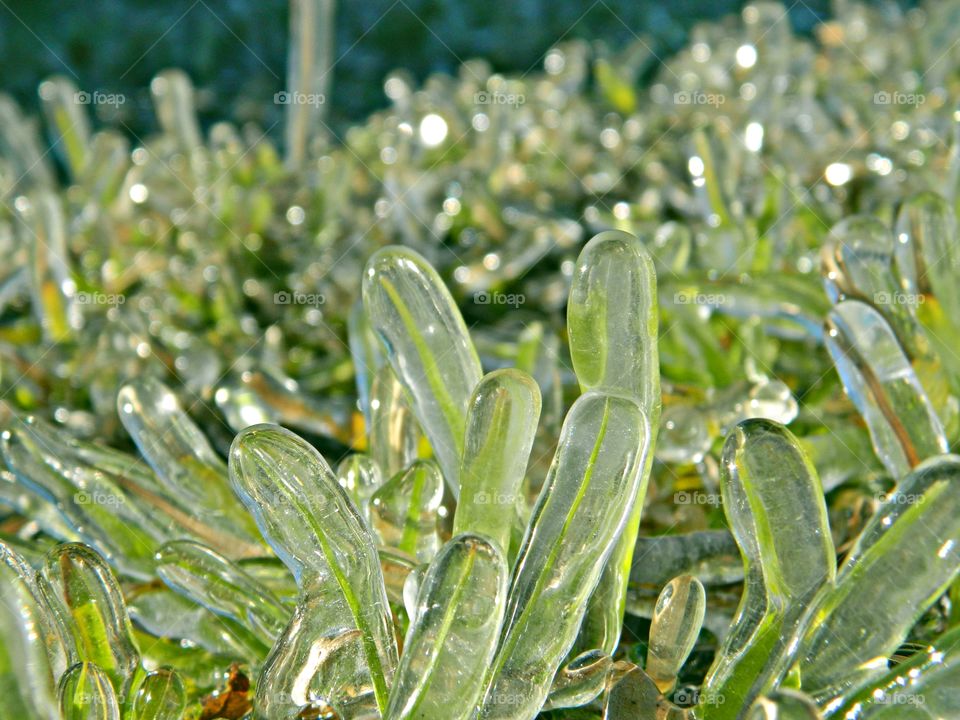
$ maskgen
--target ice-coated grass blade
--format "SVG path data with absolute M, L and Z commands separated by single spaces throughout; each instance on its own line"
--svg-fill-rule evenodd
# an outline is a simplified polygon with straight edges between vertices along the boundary
M 821 716 L 817 705 L 813 700 L 801 692 L 787 688 L 784 688 L 760 699 L 754 704 L 747 716 L 747 720 L 820 720 Z
M 400 473 L 380 487 L 372 496 L 370 506 L 372 525 L 384 543 L 417 558 L 421 562 L 429 562 L 439 549 L 440 543 L 437 524 L 443 496 L 443 479 L 435 463 L 431 461 L 417 461 L 406 470 Z
M 46 79 L 40 84 L 39 93 L 47 123 L 50 127 L 53 147 L 64 160 L 72 178 L 76 179 L 81 176 L 90 151 L 91 129 L 84 105 L 77 100 L 80 94 L 75 84 L 66 76 L 54 76 Z
M 25 720 L 58 720 L 55 677 L 63 668 L 64 654 L 56 622 L 49 614 L 32 567 L 25 560 L 6 545 L 0 543 L 0 688 L 2 686 L 4 711 L 11 717 L 21 717 Z
M 337 473 L 338 481 L 353 501 L 363 518 L 369 522 L 370 516 L 370 503 L 373 495 L 383 483 L 383 474 L 379 465 L 369 456 L 359 453 L 354 453 L 343 460 L 337 467 Z
M 640 718 L 653 718 L 658 717 L 657 713 L 660 694 L 656 684 L 637 666 L 623 662 L 616 665 L 608 682 L 608 687 L 604 707 L 603 720 L 636 720 Z
M 219 615 L 228 617 L 244 625 L 269 646 L 287 623 L 290 613 L 270 591 L 229 560 L 206 546 L 192 541 L 181 540 L 168 543 L 159 549 L 156 556 L 158 576 L 169 586 Z
M 571 358 L 581 387 L 585 390 L 600 390 L 635 398 L 643 408 L 660 408 L 659 371 L 656 342 L 658 331 L 656 277 L 652 260 L 640 241 L 627 233 L 611 230 L 596 235 L 582 250 L 576 265 L 567 308 L 567 322 Z
M 118 394 L 117 407 L 121 421 L 143 455 L 170 492 L 204 524 L 217 529 L 224 537 L 217 548 L 234 556 L 257 554 L 256 529 L 232 493 L 228 482 L 226 465 L 214 451 L 203 433 L 181 407 L 176 395 L 161 383 L 151 378 L 143 378 L 122 386 Z
M 582 652 L 598 648 L 611 655 L 617 647 L 625 608 L 627 587 L 659 422 L 661 405 L 659 359 L 657 346 L 658 322 L 656 275 L 651 257 L 638 239 L 624 232 L 612 230 L 596 235 L 582 250 L 576 265 L 567 308 L 567 320 L 571 358 L 582 390 L 599 390 L 636 399 L 651 424 L 651 446 L 641 473 L 636 497 L 629 499 L 631 514 L 591 599 L 576 650 Z
M 554 675 L 576 639 L 589 595 L 594 590 L 606 561 L 630 512 L 630 502 L 636 493 L 641 466 L 648 451 L 650 431 L 645 416 L 634 400 L 590 391 L 575 402 L 565 419 L 556 455 L 538 499 L 518 557 L 509 596 L 503 632 L 480 713 L 481 718 L 533 718 L 546 699 Z
M 669 692 L 674 686 L 678 672 L 691 652 L 701 629 L 706 607 L 705 591 L 700 581 L 688 574 L 676 578 L 666 585 L 659 595 L 654 612 L 649 633 L 649 642 L 647 654 L 646 671 L 664 693 Z
M 368 262 L 363 280 L 363 302 L 372 326 L 385 345 L 390 364 L 411 396 L 415 413 L 432 446 L 449 487 L 456 497 L 459 489 L 458 475 L 463 444 L 467 404 L 482 374 L 480 363 L 462 317 L 452 297 L 433 267 L 415 251 L 392 245 L 379 251 Z
M 170 513 L 184 521 L 187 526 L 202 532 L 206 529 L 185 511 L 179 511 L 166 499 L 153 474 L 144 468 L 138 469 L 137 459 L 66 439 L 62 435 L 39 419 L 19 420 L 0 436 L 3 458 L 18 482 L 54 504 L 83 541 L 91 545 L 121 571 L 135 577 L 152 578 L 153 556 L 156 547 L 175 536 L 190 534 Z
M 556 673 L 545 708 L 550 709 L 579 707 L 588 704 L 602 692 L 613 666 L 613 659 L 601 650 L 595 649 L 576 656 Z
M 332 80 L 333 55 L 335 47 L 334 18 L 335 0 L 290 0 L 290 45 L 288 54 L 287 87 L 282 95 L 286 95 L 285 134 L 287 166 L 291 168 L 300 167 L 308 156 L 311 141 L 325 131 L 326 104 Z
M 395 607 L 403 606 L 404 600 L 404 591 L 407 585 L 407 580 L 411 574 L 419 569 L 425 569 L 427 565 L 418 563 L 415 557 L 393 547 L 379 546 L 378 551 L 388 597 Z
M 836 570 L 835 552 L 828 524 L 825 502 L 817 473 L 794 436 L 783 426 L 763 418 L 742 421 L 726 439 L 720 464 L 724 513 L 743 555 L 746 575 L 743 594 L 732 626 L 704 682 L 702 717 L 708 720 L 740 719 L 753 702 L 783 677 L 790 666 L 789 642 L 800 629 L 812 598 L 823 585 L 832 583 Z M 708 702 L 712 698 L 723 698 L 724 702 Z
M 93 201 L 107 206 L 116 199 L 130 165 L 130 142 L 126 135 L 110 130 L 101 130 L 93 135 L 89 149 L 89 156 L 79 182 Z
M 117 696 L 107 674 L 93 662 L 81 662 L 70 667 L 61 678 L 59 684 L 59 698 L 62 720 L 121 720 L 120 707 Z
M 421 432 L 411 407 L 406 391 L 390 365 L 385 365 L 377 371 L 372 383 L 369 437 L 370 452 L 387 477 L 391 477 L 410 465 L 417 458 L 418 448 Z
M 960 457 L 951 455 L 929 459 L 904 478 L 868 522 L 839 572 L 835 587 L 824 587 L 815 604 L 807 630 L 799 647 L 798 658 L 802 688 L 821 702 L 886 671 L 888 658 L 896 651 L 920 616 L 943 594 L 960 569 Z
M 50 163 L 46 158 L 47 153 L 42 150 L 39 136 L 36 131 L 36 125 L 25 118 L 14 100 L 6 94 L 0 94 L 0 150 L 4 159 L 10 166 L 16 180 L 11 189 L 16 192 L 21 193 L 36 187 L 49 187 L 54 184 L 54 174 Z
M 827 718 L 852 718 L 856 720 L 901 720 L 904 712 L 925 713 L 916 715 L 920 719 L 960 717 L 960 693 L 956 692 L 960 684 L 960 628 L 954 628 L 922 650 L 896 665 L 879 678 L 830 702 L 824 711 Z
M 56 546 L 50 551 L 40 572 L 45 582 L 42 586 L 47 602 L 59 625 L 61 634 L 67 642 L 67 658 L 70 663 L 93 662 L 108 677 L 118 698 L 123 701 L 140 666 L 140 654 L 135 642 L 121 591 L 116 579 L 101 557 L 86 545 L 70 543 Z
M 839 303 L 829 314 L 826 323 L 825 343 L 835 363 L 847 394 L 867 423 L 876 454 L 893 477 L 901 477 L 925 458 L 946 452 L 948 445 L 944 429 L 915 373 L 889 325 L 877 311 L 864 303 L 850 300 Z
M 471 717 L 484 687 L 483 683 L 497 644 L 506 601 L 508 569 L 501 551 L 487 540 L 475 535 L 464 534 L 456 536 L 445 545 L 430 566 L 419 588 L 416 613 L 404 642 L 404 651 L 391 693 L 386 717 L 390 720 L 412 720 L 416 718 L 440 718 L 462 720 Z
M 170 668 L 161 668 L 146 675 L 133 698 L 130 711 L 127 715 L 127 720 L 181 720 L 187 701 L 185 688 L 181 679 L 177 672 Z
M 373 382 L 377 372 L 385 363 L 381 346 L 369 323 L 369 319 L 363 307 L 362 300 L 358 299 L 352 306 L 347 319 L 348 344 L 355 377 L 358 403 L 369 429 L 371 421 L 371 396 Z
M 931 291 L 947 316 L 956 323 L 960 312 L 960 289 L 957 285 L 956 279 L 960 269 L 960 247 L 958 243 L 956 218 L 952 206 L 940 195 L 930 191 L 924 191 L 907 199 L 900 208 L 897 225 L 896 261 L 903 291 L 912 295 Z
M 221 656 L 257 659 L 265 657 L 270 649 L 245 627 L 227 618 L 218 616 L 206 608 L 176 592 L 161 582 L 150 585 L 141 585 L 127 599 L 128 613 L 137 626 L 154 636 L 178 640 L 186 640 L 190 644 Z
M 636 564 L 631 575 L 631 582 L 662 587 L 677 575 L 686 574 L 694 575 L 706 585 L 739 582 L 743 577 L 743 564 L 736 542 L 730 533 L 724 530 L 712 530 L 673 535 L 638 538 L 637 553 L 645 562 Z
M 367 527 L 324 459 L 310 444 L 279 426 L 259 425 L 244 430 L 236 437 L 230 450 L 229 465 L 231 482 L 243 502 L 254 516 L 262 532 L 277 553 L 303 584 L 305 574 L 327 579 L 338 601 L 346 607 L 360 636 L 363 653 L 371 675 L 378 706 L 385 709 L 388 684 L 397 663 L 397 652 L 379 558 Z
M 52 342 L 64 341 L 72 337 L 81 324 L 81 319 L 76 301 L 77 287 L 68 264 L 69 260 L 66 219 L 60 198 L 51 192 L 39 189 L 29 200 L 17 205 L 18 230 L 25 246 L 29 248 L 31 291 L 34 313 L 46 339 Z
M 505 556 L 508 551 L 518 503 L 522 501 L 522 487 L 528 461 L 535 437 L 541 408 L 540 390 L 533 378 L 519 370 L 507 369 L 492 372 L 484 376 L 473 393 L 468 408 L 463 459 L 460 475 L 461 491 L 454 522 L 454 533 L 479 533 L 490 539 Z
M 854 299 L 873 304 L 887 318 L 896 334 L 912 356 L 922 350 L 923 340 L 916 338 L 917 326 L 910 307 L 916 303 L 901 302 L 898 293 L 900 287 L 894 272 L 895 242 L 890 230 L 883 222 L 872 216 L 854 215 L 839 222 L 830 230 L 828 243 L 823 247 L 821 268 L 827 293 L 835 303 L 843 299 Z
M 151 81 L 150 88 L 157 118 L 163 133 L 174 139 L 181 151 L 190 154 L 202 145 L 202 137 L 197 118 L 194 97 L 194 88 L 188 76 L 180 69 L 168 69 L 160 72 Z

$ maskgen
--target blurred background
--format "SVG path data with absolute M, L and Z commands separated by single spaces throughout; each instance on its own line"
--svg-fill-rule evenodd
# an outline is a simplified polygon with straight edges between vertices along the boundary
M 283 111 L 272 102 L 273 94 L 284 87 L 289 17 L 288 0 L 59 0 L 0 0 L 0 64 L 5 70 L 1 86 L 33 114 L 38 108 L 36 89 L 42 78 L 61 72 L 87 92 L 121 93 L 130 100 L 121 107 L 100 106 L 101 121 L 120 120 L 135 132 L 151 130 L 152 114 L 146 86 L 159 70 L 175 66 L 187 71 L 200 90 L 198 107 L 204 122 L 230 117 L 270 125 Z M 733 0 L 565 0 L 372 0 L 336 4 L 336 62 L 330 110 L 333 127 L 340 129 L 386 104 L 381 82 L 389 71 L 405 67 L 420 81 L 432 72 L 454 72 L 463 60 L 482 56 L 498 71 L 521 73 L 541 65 L 544 53 L 560 39 L 581 38 L 619 48 L 640 37 L 649 46 L 651 71 L 662 57 L 681 47 L 695 23 L 738 12 L 744 3 Z M 794 29 L 803 35 L 832 13 L 829 0 L 800 0 L 787 4 Z M 901 0 L 900 7 L 916 4 Z

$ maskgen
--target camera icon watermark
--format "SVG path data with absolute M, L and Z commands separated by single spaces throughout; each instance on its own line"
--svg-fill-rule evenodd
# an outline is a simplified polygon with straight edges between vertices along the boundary
M 98 105 L 118 107 L 126 104 L 126 96 L 121 93 L 106 93 L 98 90 L 93 92 L 83 91 L 77 91 L 74 95 L 74 103 L 81 105 Z
M 275 305 L 299 305 L 316 307 L 326 304 L 326 297 L 320 293 L 312 293 L 279 291 L 274 294 L 273 299 Z
M 726 102 L 725 95 L 718 93 L 710 93 L 699 91 L 679 91 L 674 93 L 673 98 L 674 105 L 709 106 L 718 108 Z
M 489 91 L 485 90 L 474 93 L 474 104 L 479 105 L 501 105 L 514 107 L 518 107 L 525 104 L 525 95 L 518 93 L 504 93 L 497 91 Z
M 318 107 L 326 103 L 325 95 L 318 93 L 307 93 L 292 91 L 281 91 L 274 94 L 274 104 L 279 105 L 302 105 Z
M 477 291 L 473 297 L 473 303 L 480 305 L 504 305 L 516 308 L 525 303 L 526 299 L 524 294 L 481 291 Z

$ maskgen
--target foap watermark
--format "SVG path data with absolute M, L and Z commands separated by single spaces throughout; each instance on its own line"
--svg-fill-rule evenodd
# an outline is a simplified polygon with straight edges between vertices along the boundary
M 717 108 L 725 103 L 725 97 L 723 94 L 698 91 L 679 91 L 674 93 L 673 99 L 675 105 L 711 106 Z
M 526 702 L 526 696 L 519 693 L 508 693 L 492 692 L 484 698 L 484 705 L 501 706 L 514 706 L 521 705 Z
M 274 94 L 274 103 L 278 105 L 302 105 L 318 107 L 326 103 L 325 95 L 318 93 L 306 93 L 294 91 L 281 91 Z
M 922 293 L 887 292 L 878 292 L 874 294 L 874 304 L 879 305 L 898 305 L 914 307 L 924 304 L 926 300 Z
M 126 301 L 125 295 L 117 293 L 89 292 L 82 291 L 76 293 L 75 298 L 77 303 L 83 305 L 93 305 L 114 306 L 123 305 Z
M 690 305 L 717 306 L 725 304 L 726 300 L 726 296 L 718 293 L 707 293 L 691 291 L 682 291 L 674 293 L 674 303 L 680 305 Z
M 516 494 L 480 491 L 474 494 L 474 502 L 479 505 L 491 505 L 512 506 L 516 505 L 518 498 Z
M 516 308 L 525 303 L 525 295 L 517 293 L 509 293 L 482 291 L 477 291 L 473 297 L 474 303 L 480 305 L 504 305 Z
M 722 496 L 717 493 L 709 493 L 701 491 L 679 491 L 674 494 L 674 502 L 678 505 L 693 505 L 719 507 L 722 503 Z
M 477 105 L 501 105 L 514 107 L 518 107 L 525 104 L 525 95 L 518 93 L 505 93 L 497 91 L 491 91 L 485 90 L 474 93 L 474 103 Z
M 925 103 L 925 95 L 921 93 L 908 93 L 896 91 L 892 92 L 884 91 L 879 91 L 874 94 L 874 104 L 879 105 L 893 105 L 918 106 Z
M 122 495 L 107 493 L 96 491 L 83 490 L 75 493 L 74 500 L 77 505 L 94 505 L 110 507 L 116 507 L 122 505 L 126 502 L 126 498 Z
M 325 304 L 326 300 L 324 295 L 320 293 L 309 293 L 299 292 L 279 291 L 274 294 L 274 303 L 277 305 L 297 305 L 318 307 Z
M 873 693 L 872 704 L 877 705 L 906 706 L 918 707 L 925 704 L 925 697 L 923 694 L 900 692 L 891 695 L 881 690 L 878 690 Z
M 710 705 L 715 706 L 723 705 L 726 700 L 724 694 L 717 692 L 703 692 L 695 687 L 686 686 L 678 689 L 673 693 L 672 701 L 677 705 L 681 707 L 704 706 Z
M 97 90 L 92 92 L 84 91 L 77 91 L 74 95 L 74 103 L 81 105 L 98 105 L 118 107 L 126 104 L 126 96 L 121 93 L 108 93 Z
M 888 493 L 884 492 L 880 492 L 875 495 L 877 501 L 882 504 L 899 505 L 912 505 L 921 502 L 924 497 L 922 494 L 917 494 L 894 492 Z

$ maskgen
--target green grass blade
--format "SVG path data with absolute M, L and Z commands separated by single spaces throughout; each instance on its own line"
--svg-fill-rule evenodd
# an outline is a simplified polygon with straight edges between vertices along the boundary
M 60 707 L 63 720 L 120 720 L 121 715 L 118 699 L 107 674 L 93 662 L 83 662 L 71 666 L 60 679 L 59 688 Z
M 876 454 L 893 477 L 901 477 L 925 458 L 948 451 L 948 443 L 943 426 L 906 355 L 889 325 L 877 311 L 865 303 L 849 300 L 837 304 L 827 317 L 825 344 L 833 358 L 847 394 L 867 423 Z
M 835 588 L 824 588 L 815 606 L 808 629 L 801 642 L 798 655 L 802 688 L 819 700 L 833 697 L 886 671 L 888 657 L 892 656 L 922 614 L 944 593 L 960 569 L 960 456 L 952 455 L 929 459 L 904 478 L 868 522 L 839 572 Z
M 409 249 L 393 246 L 378 251 L 368 262 L 363 282 L 363 301 L 372 326 L 385 344 L 388 358 L 395 372 L 409 393 L 418 419 L 430 441 L 449 487 L 456 496 L 459 488 L 458 479 L 468 401 L 482 374 L 479 360 L 459 310 L 437 273 L 423 257 Z
M 386 717 L 390 720 L 442 717 L 448 720 L 465 720 L 471 716 L 483 690 L 483 683 L 495 651 L 505 607 L 507 588 L 507 566 L 500 550 L 481 537 L 466 534 L 456 536 L 443 547 L 423 578 L 418 595 L 416 619 L 411 625 L 404 644 L 404 652 L 391 693 Z
M 801 630 L 810 602 L 822 586 L 831 584 L 835 575 L 835 552 L 828 524 L 824 497 L 816 471 L 793 435 L 784 427 L 770 420 L 756 419 L 741 422 L 725 441 L 721 466 L 722 496 L 725 515 L 743 555 L 746 575 L 744 591 L 734 622 L 705 680 L 700 714 L 707 720 L 740 719 L 747 708 L 785 675 L 790 663 L 789 646 L 794 635 Z
M 161 668 L 146 675 L 133 699 L 131 709 L 127 716 L 127 720 L 180 720 L 183 716 L 187 698 L 183 682 L 177 672 L 170 668 Z
M 133 637 L 133 632 L 118 582 L 102 558 L 87 546 L 80 544 L 62 544 L 51 549 L 40 572 L 44 580 L 43 589 L 48 605 L 57 619 L 63 637 L 68 640 L 67 651 L 68 663 L 94 663 L 110 681 L 118 699 L 123 703 L 130 689 L 130 684 L 140 668 L 140 654 Z
M 596 235 L 582 250 L 576 266 L 567 309 L 567 320 L 571 357 L 581 387 L 585 390 L 601 390 L 635 399 L 649 420 L 651 428 L 651 447 L 641 473 L 636 496 L 630 500 L 631 514 L 590 602 L 574 653 L 586 652 L 595 647 L 610 655 L 616 650 L 625 610 L 627 587 L 653 455 L 661 408 L 660 375 L 657 341 L 658 331 L 657 284 L 653 261 L 641 242 L 628 233 L 612 230 Z
M 605 563 L 629 514 L 629 504 L 636 492 L 639 479 L 638 466 L 644 462 L 649 442 L 649 426 L 639 406 L 633 400 L 591 392 L 578 399 L 567 415 L 553 463 L 534 510 L 518 559 L 508 601 L 504 630 L 480 714 L 482 718 L 533 718 L 547 697 L 553 677 L 576 639 L 588 597 L 596 586 Z
M 471 397 L 467 417 L 464 452 L 460 475 L 461 492 L 454 523 L 454 533 L 477 533 L 489 538 L 505 555 L 509 548 L 511 532 L 518 503 L 522 502 L 522 487 L 528 461 L 535 437 L 541 408 L 540 390 L 533 378 L 519 370 L 507 369 L 492 372 L 484 376 Z
M 348 610 L 354 626 L 360 634 L 364 656 L 371 675 L 378 704 L 382 710 L 386 705 L 388 684 L 397 663 L 397 652 L 379 558 L 367 527 L 326 462 L 312 446 L 294 434 L 278 426 L 258 425 L 245 430 L 238 435 L 231 448 L 229 465 L 231 481 L 240 498 L 256 518 L 262 532 L 280 557 L 292 568 L 304 591 L 307 577 L 325 578 Z

